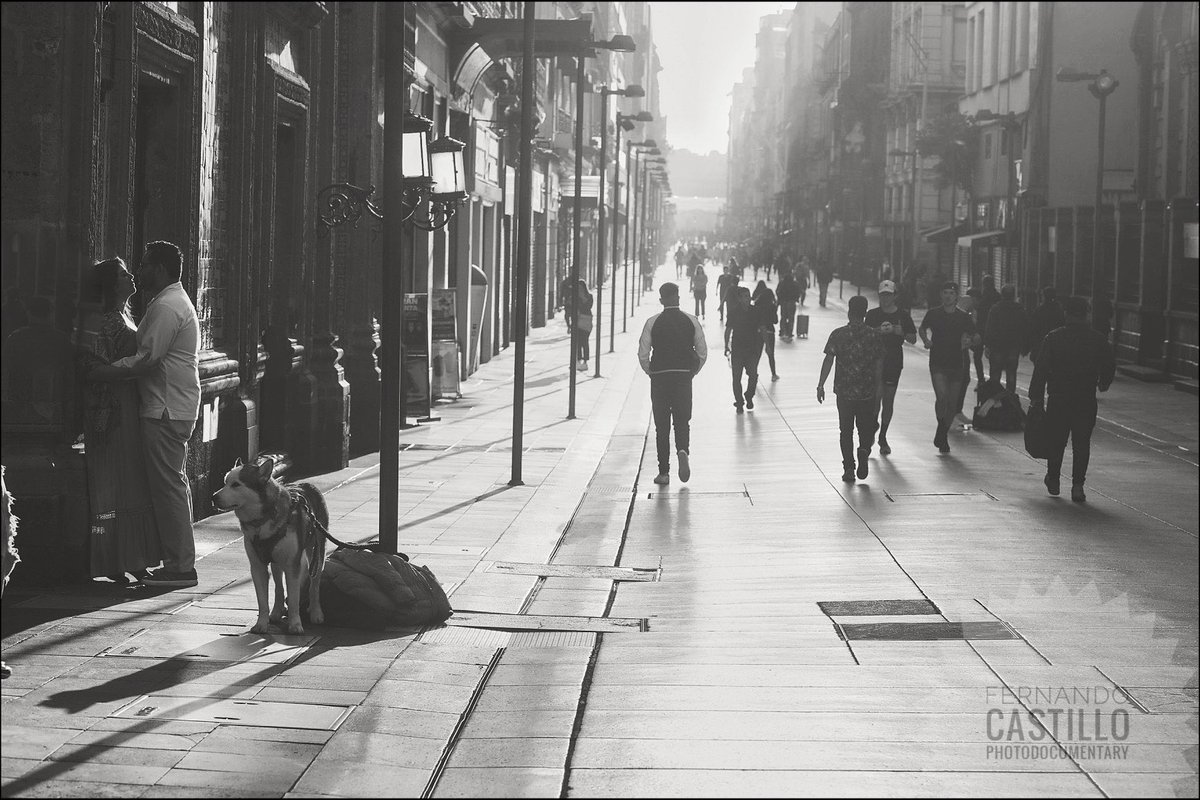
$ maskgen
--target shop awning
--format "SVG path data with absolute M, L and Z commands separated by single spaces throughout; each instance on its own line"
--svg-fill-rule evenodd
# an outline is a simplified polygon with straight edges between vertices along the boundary
M 921 231 L 921 236 L 924 240 L 935 243 L 948 242 L 953 242 L 961 235 L 967 231 L 967 226 L 964 222 L 957 225 L 945 225 L 932 227 Z
M 977 243 L 983 243 L 991 239 L 1004 236 L 1008 233 L 1004 228 L 958 237 L 957 242 L 958 246 L 963 247 L 970 247 Z

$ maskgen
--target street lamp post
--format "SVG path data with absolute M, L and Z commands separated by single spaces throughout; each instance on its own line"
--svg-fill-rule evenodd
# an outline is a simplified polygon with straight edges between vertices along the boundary
M 636 250 L 639 232 L 638 223 L 638 207 L 639 195 L 643 194 L 640 186 L 642 161 L 641 157 L 643 149 L 648 154 L 655 154 L 659 152 L 656 143 L 652 138 L 639 143 L 629 142 L 630 146 L 637 151 L 635 155 L 635 163 L 630 182 L 633 194 L 632 201 L 632 208 L 631 225 L 627 225 L 624 250 L 625 254 L 626 285 L 624 289 L 632 302 L 636 289 L 636 281 L 640 279 L 640 273 L 637 267 L 637 252 L 630 254 L 630 227 L 632 227 L 633 246 Z M 629 273 L 631 262 L 635 272 L 634 287 L 630 286 Z M 630 208 L 628 196 L 626 209 Z M 643 195 L 641 200 L 644 205 L 645 199 Z
M 609 352 L 613 352 L 615 332 L 615 277 L 617 269 L 617 239 L 619 226 L 620 164 L 619 159 L 622 130 L 633 130 L 635 122 L 653 121 L 653 117 L 647 110 L 633 115 L 617 114 L 616 141 L 614 151 L 616 155 L 616 165 L 614 181 L 614 217 L 612 247 L 612 268 L 611 272 L 614 282 L 613 291 L 610 292 L 610 345 Z M 626 215 L 625 230 L 628 237 L 629 213 L 629 193 L 630 175 L 629 148 L 627 142 L 626 153 Z M 627 329 L 627 309 L 623 300 L 623 334 Z M 628 292 L 628 266 L 626 262 L 624 271 L 625 289 L 623 296 Z M 640 87 L 627 87 L 626 93 L 636 88 L 643 94 L 639 95 L 628 94 L 629 97 L 644 96 L 644 91 Z
M 605 205 L 605 180 L 607 168 L 608 96 L 613 95 L 628 97 L 645 97 L 644 89 L 639 85 L 632 85 L 623 89 L 615 90 L 608 87 L 600 87 L 601 101 L 601 150 L 597 199 L 598 208 L 597 307 L 602 303 L 602 293 L 605 276 L 606 257 L 605 248 L 607 241 Z M 595 367 L 594 377 L 600 377 L 602 327 L 598 315 L 596 324 Z M 610 352 L 612 352 L 615 308 L 615 286 L 610 288 Z M 620 127 L 618 123 L 616 135 L 620 136 Z M 612 274 L 615 282 L 615 269 Z M 619 140 L 617 146 L 619 152 Z
M 1088 88 L 1090 93 L 1099 100 L 1098 141 L 1093 222 L 1093 235 L 1092 258 L 1093 265 L 1092 284 L 1092 293 L 1096 292 L 1097 265 L 1100 260 L 1100 247 L 1101 211 L 1105 154 L 1106 98 L 1119 87 L 1119 81 L 1104 69 L 1097 73 L 1083 73 L 1067 67 L 1059 69 L 1056 74 L 1056 80 L 1063 82 L 1090 81 Z
M 403 412 L 401 327 L 403 312 L 403 246 L 404 224 L 411 224 L 429 232 L 445 226 L 454 215 L 458 204 L 466 199 L 462 143 L 444 136 L 431 146 L 426 142 L 432 121 L 409 113 L 405 107 L 406 82 L 404 60 L 405 4 L 388 4 L 385 9 L 384 38 L 399 45 L 385 46 L 384 115 L 384 194 L 382 207 L 371 200 L 375 186 L 362 187 L 343 182 L 329 185 L 317 192 L 317 235 L 326 236 L 329 230 L 349 222 L 356 227 L 365 214 L 389 222 L 383 226 L 380 370 L 380 499 L 378 525 L 380 549 L 391 554 L 397 552 L 398 524 L 399 436 Z

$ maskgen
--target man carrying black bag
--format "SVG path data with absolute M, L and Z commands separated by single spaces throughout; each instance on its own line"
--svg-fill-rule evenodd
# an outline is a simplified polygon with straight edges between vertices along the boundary
M 1041 407 L 1048 386 L 1049 399 L 1044 413 L 1049 452 L 1047 473 L 1044 482 L 1050 495 L 1058 496 L 1060 489 L 1060 475 L 1067 439 L 1071 438 L 1073 454 L 1071 499 L 1075 502 L 1085 502 L 1084 482 L 1090 457 L 1090 440 L 1097 417 L 1096 391 L 1106 392 L 1115 377 L 1115 358 L 1106 338 L 1090 326 L 1088 320 L 1090 308 L 1086 299 L 1072 296 L 1064 304 L 1066 325 L 1049 333 L 1041 345 L 1029 391 L 1032 418 L 1035 407 Z

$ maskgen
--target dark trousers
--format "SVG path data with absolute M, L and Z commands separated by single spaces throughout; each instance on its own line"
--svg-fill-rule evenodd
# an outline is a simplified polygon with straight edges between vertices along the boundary
M 998 351 L 989 349 L 989 359 L 990 381 L 999 382 L 1003 373 L 1005 387 L 1008 392 L 1016 392 L 1016 378 L 1020 355 L 1018 351 Z
M 706 295 L 694 295 L 695 303 L 695 316 L 701 317 L 705 316 Z
M 796 310 L 796 302 L 786 301 L 780 303 L 779 307 L 780 319 L 780 334 L 787 337 L 793 336 L 794 321 Z
M 755 395 L 758 378 L 758 367 L 763 348 L 761 341 L 756 346 L 742 347 L 735 347 L 731 349 L 730 362 L 732 373 L 732 387 L 736 406 L 742 406 L 746 398 L 751 398 Z M 747 383 L 744 394 L 742 388 L 742 376 L 743 370 L 747 376 Z
M 931 381 L 935 394 L 935 413 L 938 422 L 937 437 L 941 438 L 946 436 L 953 422 L 955 413 L 954 402 L 958 402 L 961 409 L 962 388 L 965 384 L 966 370 L 954 371 L 935 370 L 931 369 Z
M 829 283 L 819 283 L 819 302 L 820 306 L 825 307 L 826 303 L 828 287 Z
M 590 350 L 590 332 L 583 331 L 578 328 L 573 328 L 574 341 L 576 356 L 576 360 L 589 360 Z
M 877 406 L 874 397 L 861 400 L 845 399 L 839 394 L 837 399 L 840 433 L 840 443 L 844 468 L 853 470 L 856 464 L 855 459 L 854 432 L 857 427 L 859 437 L 859 448 L 868 451 L 873 447 L 875 433 L 878 427 Z
M 763 337 L 764 348 L 767 355 L 772 377 L 777 375 L 775 355 L 775 333 L 772 327 Z
M 688 373 L 665 373 L 651 375 L 651 390 L 652 410 L 656 431 L 657 457 L 660 474 L 670 472 L 671 454 L 670 438 L 671 427 L 674 426 L 676 450 L 688 451 L 690 447 L 690 420 L 692 413 L 692 375 Z
M 977 381 L 981 383 L 986 380 L 983 362 L 983 355 L 982 348 L 971 348 L 972 357 L 974 362 Z M 968 373 L 968 381 L 969 379 L 969 371 Z
M 1083 485 L 1090 459 L 1090 441 L 1097 418 L 1097 402 L 1094 395 L 1060 395 L 1049 396 L 1046 409 L 1046 425 L 1051 447 L 1051 454 L 1048 458 L 1047 474 L 1056 477 L 1060 475 L 1067 441 L 1070 437 L 1073 453 L 1072 480 L 1074 485 Z

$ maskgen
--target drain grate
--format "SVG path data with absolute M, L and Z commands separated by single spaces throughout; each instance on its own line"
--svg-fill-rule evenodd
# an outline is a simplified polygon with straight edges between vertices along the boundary
M 283 664 L 293 660 L 320 638 L 313 635 L 290 636 L 269 634 L 265 636 L 246 632 L 237 634 L 225 633 L 209 628 L 187 628 L 174 626 L 168 629 L 150 629 L 139 632 L 101 654 L 107 657 L 129 657 L 171 659 L 184 659 L 219 662 L 245 662 Z M 247 610 L 246 615 L 252 619 L 254 613 Z
M 953 501 L 957 500 L 976 501 L 998 501 L 998 498 L 983 490 L 975 492 L 917 493 L 890 493 L 885 490 L 884 495 L 889 501 L 894 502 L 911 499 L 930 501 Z
M 327 705 L 203 697 L 144 695 L 109 715 L 114 717 L 205 722 L 233 725 L 278 728 L 292 728 L 334 731 L 350 714 L 354 706 Z
M 447 626 L 455 626 L 517 631 L 563 631 L 607 633 L 620 632 L 643 632 L 649 629 L 648 620 L 641 618 L 614 618 L 554 615 L 510 614 L 455 610 L 454 615 L 447 622 Z
M 843 624 L 834 626 L 845 641 L 863 641 L 867 640 L 888 641 L 978 640 L 1016 640 L 1020 637 L 1005 623 L 996 621 L 962 622 Z
M 417 640 L 424 644 L 469 647 L 504 647 L 508 649 L 560 647 L 589 648 L 594 645 L 596 634 L 592 632 L 570 631 L 511 632 L 479 628 L 455 627 L 444 627 L 422 633 Z
M 615 581 L 637 581 L 650 582 L 658 580 L 658 569 L 629 568 L 605 566 L 541 564 L 510 562 L 494 562 L 484 571 L 521 575 L 533 575 L 549 577 L 588 578 L 607 579 Z
M 828 616 L 887 616 L 910 615 L 940 615 L 939 609 L 929 600 L 913 600 L 870 600 L 848 601 L 826 601 L 817 603 L 818 607 Z

